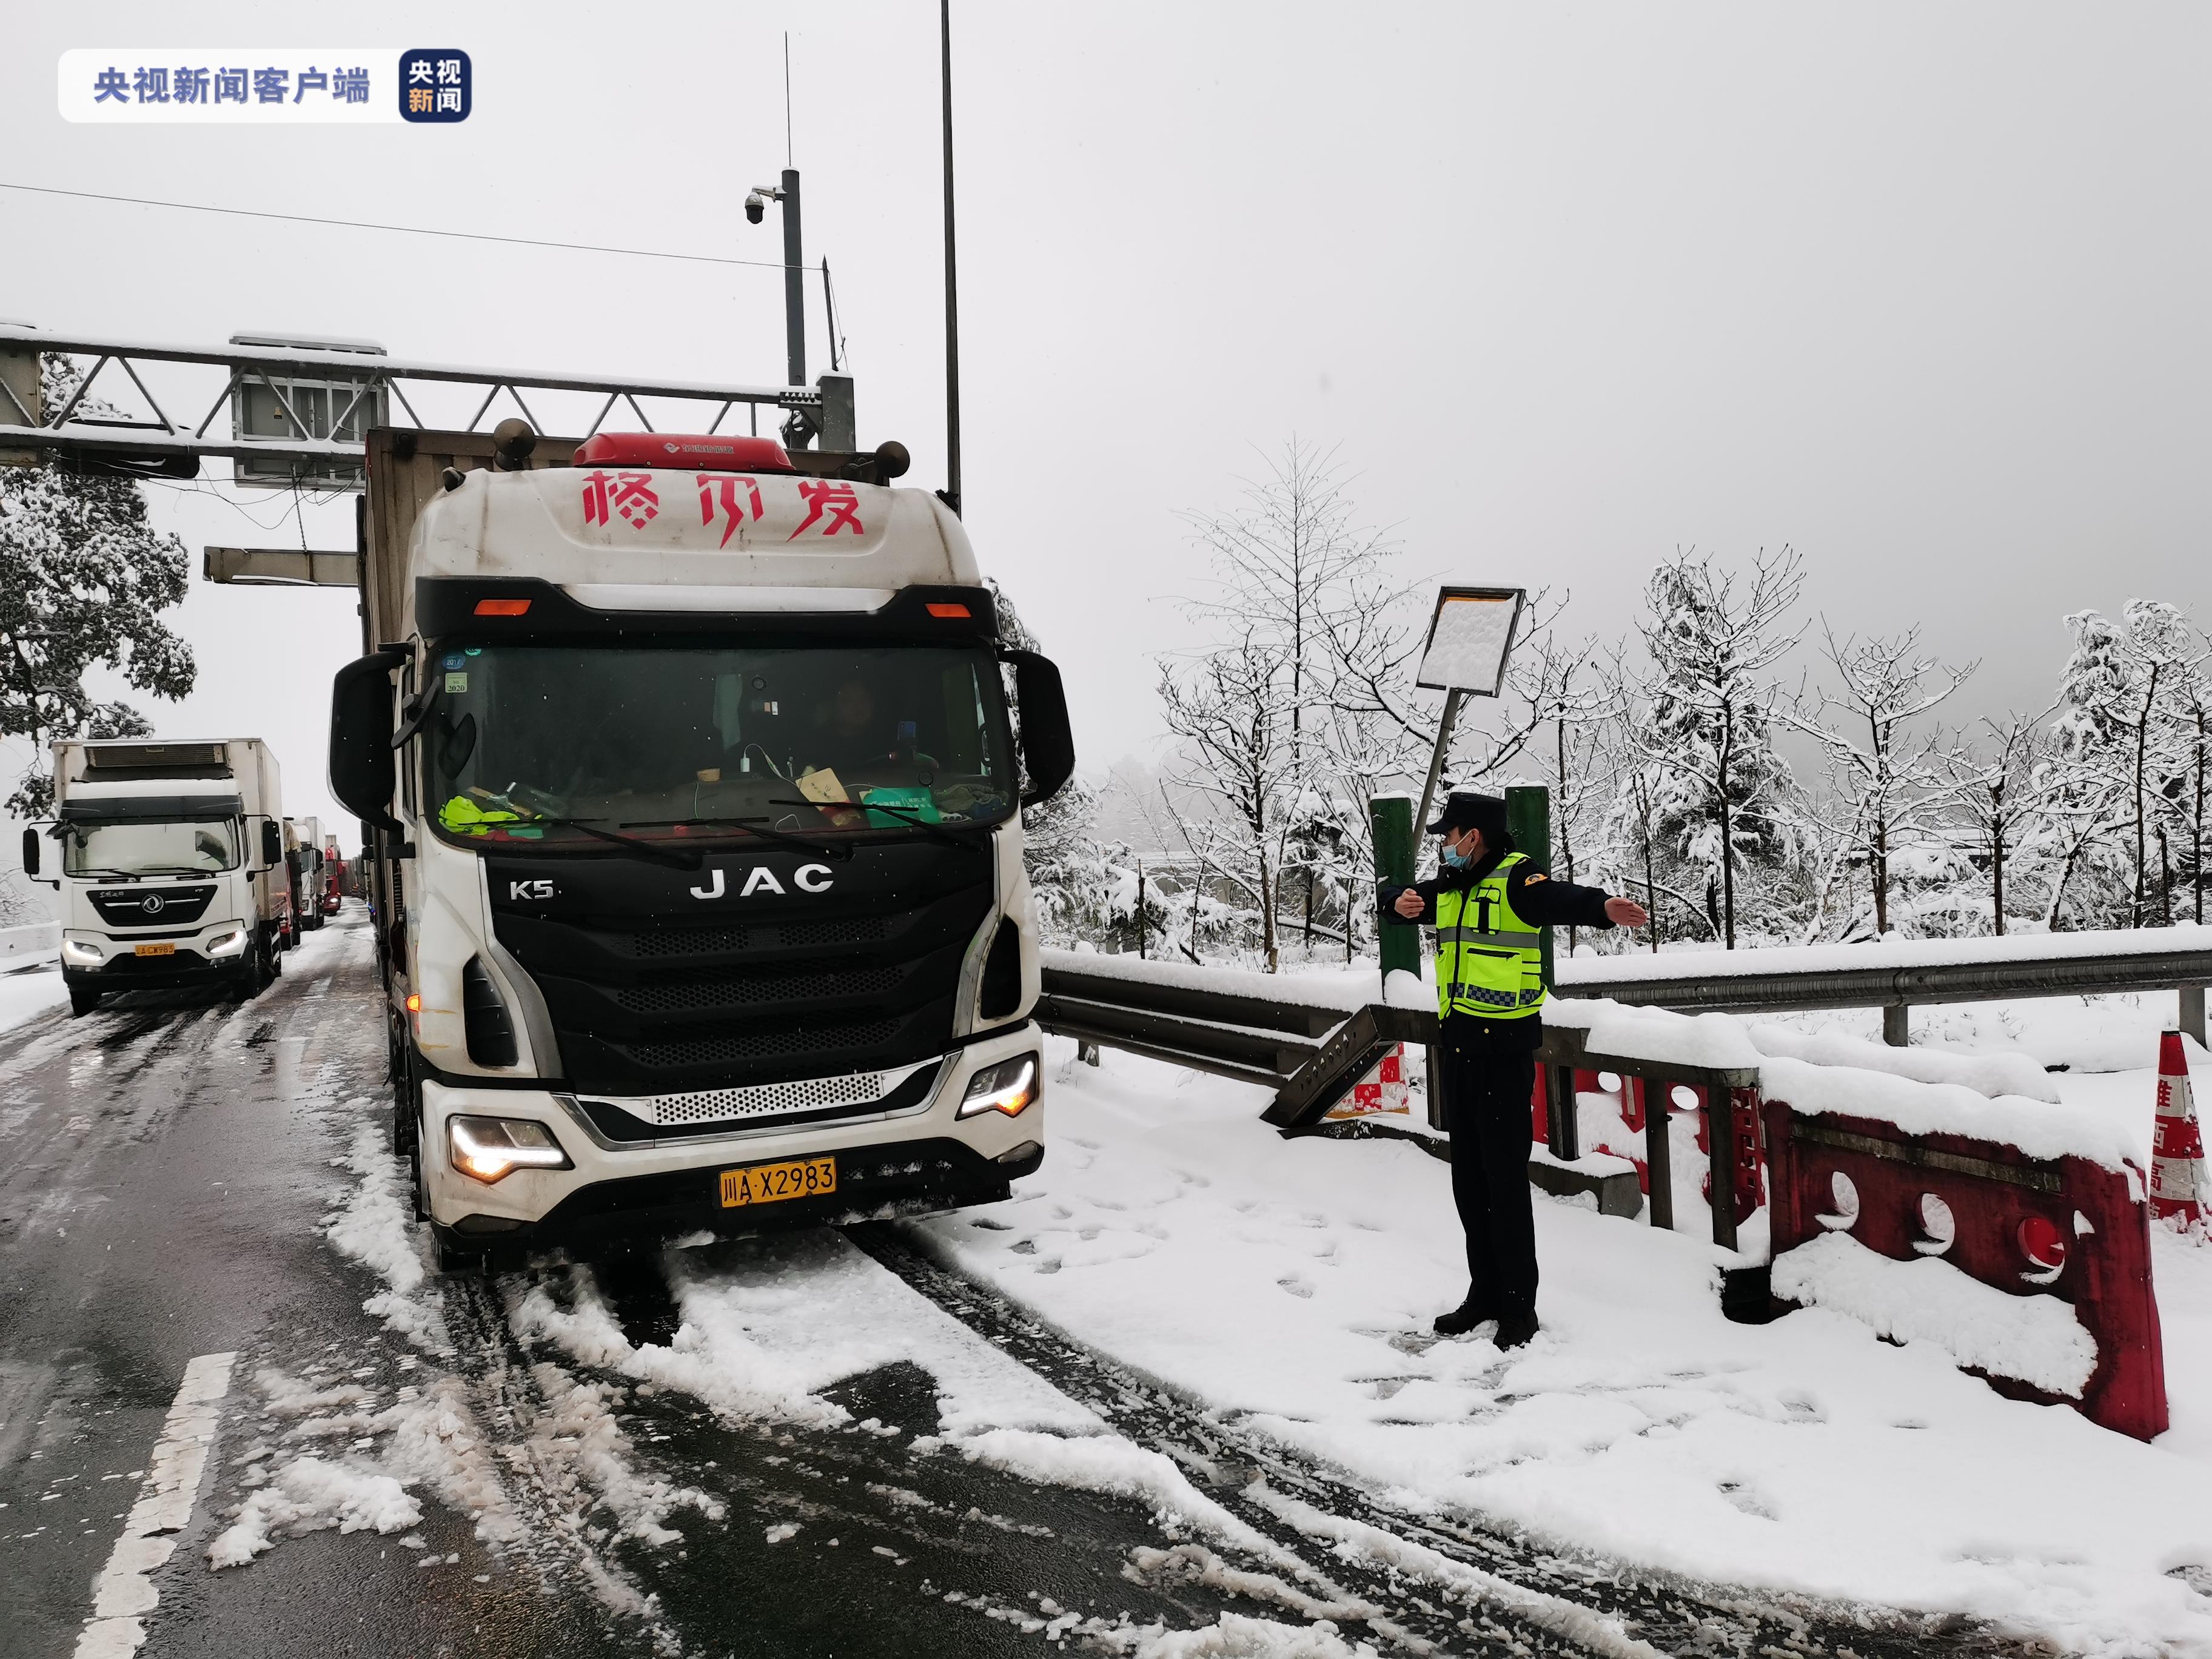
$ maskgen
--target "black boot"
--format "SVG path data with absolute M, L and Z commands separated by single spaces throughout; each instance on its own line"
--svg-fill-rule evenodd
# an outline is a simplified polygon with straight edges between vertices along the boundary
M 1498 1328 L 1493 1340 L 1500 1350 L 1511 1350 L 1527 1344 L 1540 1329 L 1537 1316 L 1532 1310 L 1500 1316 Z
M 1471 1294 L 1460 1306 L 1437 1317 L 1432 1325 L 1433 1333 L 1442 1336 L 1453 1337 L 1466 1334 L 1485 1322 L 1499 1317 L 1497 1310 L 1480 1306 Z

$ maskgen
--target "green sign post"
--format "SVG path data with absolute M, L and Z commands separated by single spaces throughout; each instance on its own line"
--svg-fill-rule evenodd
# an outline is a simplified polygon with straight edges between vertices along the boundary
M 1418 878 L 1418 848 L 1412 799 L 1402 794 L 1376 797 L 1369 804 L 1378 884 L 1411 884 Z M 1395 969 L 1419 975 L 1420 969 L 1419 927 L 1383 908 L 1378 915 L 1380 969 L 1384 976 Z

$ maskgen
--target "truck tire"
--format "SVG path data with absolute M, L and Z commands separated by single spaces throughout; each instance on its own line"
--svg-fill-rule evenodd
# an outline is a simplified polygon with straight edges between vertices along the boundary
M 395 1154 L 405 1156 L 414 1152 L 420 1140 L 420 1092 L 414 1081 L 410 1058 L 404 1047 L 394 1042 L 389 1062 L 392 1089 L 392 1145 Z
M 72 983 L 68 986 L 72 1018 L 83 1016 L 95 1009 L 100 999 L 101 992 L 94 987 L 78 983 Z
M 433 1224 L 431 1228 L 434 1265 L 441 1274 L 449 1276 L 485 1273 L 489 1268 L 489 1258 L 484 1251 L 462 1247 L 447 1231 Z

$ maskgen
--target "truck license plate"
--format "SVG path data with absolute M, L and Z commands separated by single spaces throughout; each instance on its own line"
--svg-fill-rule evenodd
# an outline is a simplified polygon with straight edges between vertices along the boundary
M 135 955 L 141 957 L 173 956 L 177 948 L 173 942 L 163 941 L 161 942 L 139 943 L 133 947 Z
M 833 1193 L 836 1187 L 836 1161 L 832 1156 L 726 1170 L 720 1174 L 720 1206 L 732 1207 Z

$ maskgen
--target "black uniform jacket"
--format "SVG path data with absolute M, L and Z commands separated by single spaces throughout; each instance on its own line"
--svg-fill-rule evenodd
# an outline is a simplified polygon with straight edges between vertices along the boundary
M 1605 928 L 1613 925 L 1603 911 L 1608 895 L 1601 890 L 1550 879 L 1523 860 L 1507 878 L 1507 898 L 1518 917 L 1533 925 Z M 1542 1036 L 1540 1018 L 1492 1018 L 1456 1012 L 1443 1023 L 1443 1037 L 1448 1045 L 1465 1052 L 1523 1054 L 1538 1047 Z M 1447 870 L 1410 888 L 1422 897 L 1425 907 L 1418 922 L 1426 926 L 1436 926 L 1437 895 L 1447 890 L 1466 891 L 1493 872 L 1504 854 L 1492 851 L 1462 870 Z M 1391 907 L 1404 888 L 1385 884 L 1380 893 L 1385 911 L 1399 921 Z

